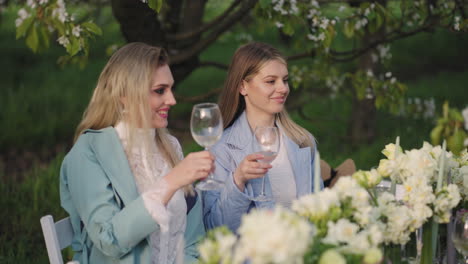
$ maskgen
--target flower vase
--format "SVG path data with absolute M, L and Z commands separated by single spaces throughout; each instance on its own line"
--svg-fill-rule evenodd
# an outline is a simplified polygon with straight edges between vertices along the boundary
M 397 244 L 389 244 L 384 247 L 384 254 L 385 262 L 383 263 L 392 264 L 403 264 L 402 251 L 401 245 Z
M 424 222 L 422 233 L 422 239 L 423 243 L 422 247 L 421 258 L 420 264 L 431 264 L 435 263 L 435 255 L 437 247 L 437 241 L 438 225 L 432 217 L 425 224 Z

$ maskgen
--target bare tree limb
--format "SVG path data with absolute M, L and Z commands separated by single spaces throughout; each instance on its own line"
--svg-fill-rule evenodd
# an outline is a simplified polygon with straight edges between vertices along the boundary
M 178 41 L 192 38 L 198 36 L 207 31 L 208 31 L 217 25 L 235 9 L 241 2 L 240 0 L 235 0 L 231 5 L 228 9 L 227 9 L 220 15 L 219 16 L 208 23 L 203 25 L 196 29 L 191 31 L 174 34 L 168 34 L 165 38 L 169 41 Z
M 222 34 L 239 21 L 243 16 L 247 15 L 249 10 L 254 7 L 258 0 L 246 0 L 242 2 L 242 6 L 234 13 L 229 17 L 225 18 L 218 28 L 215 29 L 206 37 L 197 42 L 194 46 L 188 48 L 177 54 L 174 54 L 171 58 L 171 64 L 177 64 L 186 60 L 198 54 L 211 44 L 216 41 L 221 34 Z
M 204 62 L 200 62 L 199 65 L 201 67 L 213 67 L 224 70 L 228 71 L 228 65 L 217 62 L 211 61 L 202 61 Z
M 373 42 L 367 46 L 363 48 L 349 51 L 339 52 L 331 50 L 330 53 L 333 55 L 332 60 L 336 62 L 344 62 L 353 60 L 358 57 L 372 49 L 376 48 L 379 44 L 388 43 L 407 37 L 411 36 L 416 34 L 430 29 L 432 25 L 427 23 L 426 25 L 410 31 L 406 32 L 396 31 L 389 34 L 383 38 Z M 391 37 L 387 37 L 394 33 L 397 35 Z M 348 56 L 343 58 L 338 58 L 341 56 Z
M 310 51 L 312 52 L 306 52 L 298 54 L 292 55 L 287 57 L 287 61 L 297 60 L 298 59 L 310 57 L 314 57 L 316 56 L 316 52 L 314 51 Z

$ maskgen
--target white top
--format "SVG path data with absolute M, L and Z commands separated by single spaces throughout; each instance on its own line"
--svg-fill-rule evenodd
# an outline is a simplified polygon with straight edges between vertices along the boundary
M 268 175 L 272 191 L 272 195 L 276 203 L 286 208 L 290 208 L 293 200 L 297 199 L 297 195 L 296 184 L 294 174 L 290 161 L 287 154 L 286 146 L 284 143 L 284 136 L 281 132 L 280 148 L 277 157 L 271 162 L 272 168 L 268 171 Z
M 122 121 L 115 126 L 118 135 L 124 147 L 136 184 L 138 191 L 142 196 L 146 208 L 155 221 L 159 224 L 160 230 L 156 231 L 150 235 L 150 245 L 152 249 L 152 263 L 174 263 L 178 252 L 183 251 L 183 238 L 186 225 L 186 214 L 187 208 L 183 190 L 179 189 L 172 197 L 166 206 L 162 205 L 161 198 L 166 190 L 167 184 L 163 178 L 170 170 L 170 167 L 160 152 L 155 142 L 146 148 L 143 146 L 143 142 L 136 140 L 131 150 L 127 150 L 128 138 L 126 126 Z M 175 137 L 170 137 L 170 138 L 177 153 L 182 159 L 183 155 L 180 145 Z M 153 139 L 155 135 L 155 129 L 141 129 L 136 133 L 149 133 Z

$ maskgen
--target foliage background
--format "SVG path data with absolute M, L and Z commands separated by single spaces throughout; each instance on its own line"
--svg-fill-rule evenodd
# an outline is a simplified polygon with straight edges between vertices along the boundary
M 103 8 L 96 23 L 102 27 L 104 35 L 92 43 L 88 65 L 82 69 L 75 65 L 62 68 L 55 62 L 64 50 L 56 42 L 42 55 L 33 54 L 22 41 L 15 41 L 15 20 L 18 7 L 10 4 L 0 15 L 0 126 L 2 130 L 0 139 L 0 263 L 48 263 L 39 220 L 42 215 L 51 214 L 57 219 L 64 217 L 65 213 L 60 207 L 58 185 L 58 173 L 63 156 L 70 147 L 74 130 L 90 97 L 98 76 L 108 58 L 106 51 L 110 45 L 125 43 L 109 7 Z M 440 114 L 443 101 L 447 99 L 452 107 L 463 108 L 468 105 L 468 51 L 468 36 L 459 32 L 436 31 L 426 32 L 394 43 L 391 51 L 393 56 L 390 62 L 390 72 L 408 86 L 408 97 L 427 99 L 434 98 L 436 105 L 436 113 Z M 421 146 L 423 140 L 429 140 L 429 134 L 435 123 L 435 117 L 426 119 L 409 116 L 397 116 L 381 111 L 377 111 L 377 138 L 371 142 L 355 145 L 347 139 L 347 122 L 350 118 L 351 104 L 347 94 L 341 94 L 334 98 L 311 98 L 305 108 L 309 120 L 305 120 L 296 114 L 292 115 L 295 120 L 315 135 L 318 140 L 321 156 L 333 166 L 338 166 L 345 158 L 353 158 L 358 168 L 367 169 L 377 165 L 381 156 L 379 152 L 386 143 L 393 141 L 398 134 L 401 138 L 401 145 L 406 149 Z M 253 40 L 265 41 L 281 49 L 286 55 L 290 53 L 280 41 L 275 31 L 248 21 L 236 26 L 233 31 L 223 35 L 218 41 L 202 54 L 202 59 L 211 60 L 227 64 L 235 50 L 246 38 L 246 33 L 250 34 Z M 205 67 L 197 70 L 176 86 L 176 94 L 187 96 L 197 95 L 221 86 L 226 72 L 216 68 Z M 200 149 L 193 141 L 187 131 L 187 116 L 193 103 L 180 101 L 171 113 L 169 126 L 180 140 L 186 153 Z M 216 10 L 208 10 L 206 17 L 213 16 Z M 67 250 L 64 254 L 68 259 L 72 254 Z M 216 94 L 207 100 L 216 101 Z

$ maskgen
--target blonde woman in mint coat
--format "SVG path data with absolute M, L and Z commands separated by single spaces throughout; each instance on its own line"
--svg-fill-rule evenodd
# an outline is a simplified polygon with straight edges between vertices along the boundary
M 263 43 L 250 43 L 239 48 L 234 54 L 225 84 L 220 96 L 219 103 L 225 125 L 225 130 L 221 139 L 211 150 L 216 159 L 216 169 L 214 175 L 217 179 L 225 182 L 225 186 L 221 190 L 208 191 L 204 193 L 204 215 L 205 227 L 210 228 L 225 225 L 234 232 L 240 225 L 242 215 L 248 212 L 253 208 L 272 208 L 276 203 L 285 207 L 290 207 L 293 200 L 299 197 L 312 192 L 314 188 L 314 177 L 321 177 L 313 174 L 314 155 L 317 150 L 315 140 L 309 132 L 292 121 L 289 117 L 284 107 L 289 92 L 287 64 L 283 56 L 275 48 Z M 277 156 L 271 164 L 258 162 L 263 156 L 255 153 L 252 143 L 253 132 L 256 126 L 278 126 L 281 135 L 280 148 Z M 265 195 L 272 197 L 272 201 L 252 201 L 252 198 L 259 195 L 261 191 L 262 178 L 268 174 L 265 183 Z M 319 179 L 320 188 L 323 188 L 323 181 Z
M 61 204 L 70 216 L 74 233 L 72 247 L 75 252 L 74 259 L 83 264 L 127 263 L 131 264 L 146 263 L 194 263 L 197 257 L 196 245 L 205 232 L 202 220 L 202 210 L 200 198 L 191 187 L 192 182 L 206 177 L 213 168 L 214 157 L 206 151 L 189 154 L 184 160 L 179 142 L 166 131 L 168 111 L 176 103 L 171 89 L 174 82 L 164 50 L 141 43 L 131 43 L 121 48 L 112 56 L 101 74 L 88 107 L 77 130 L 75 144 L 63 161 L 60 177 Z

